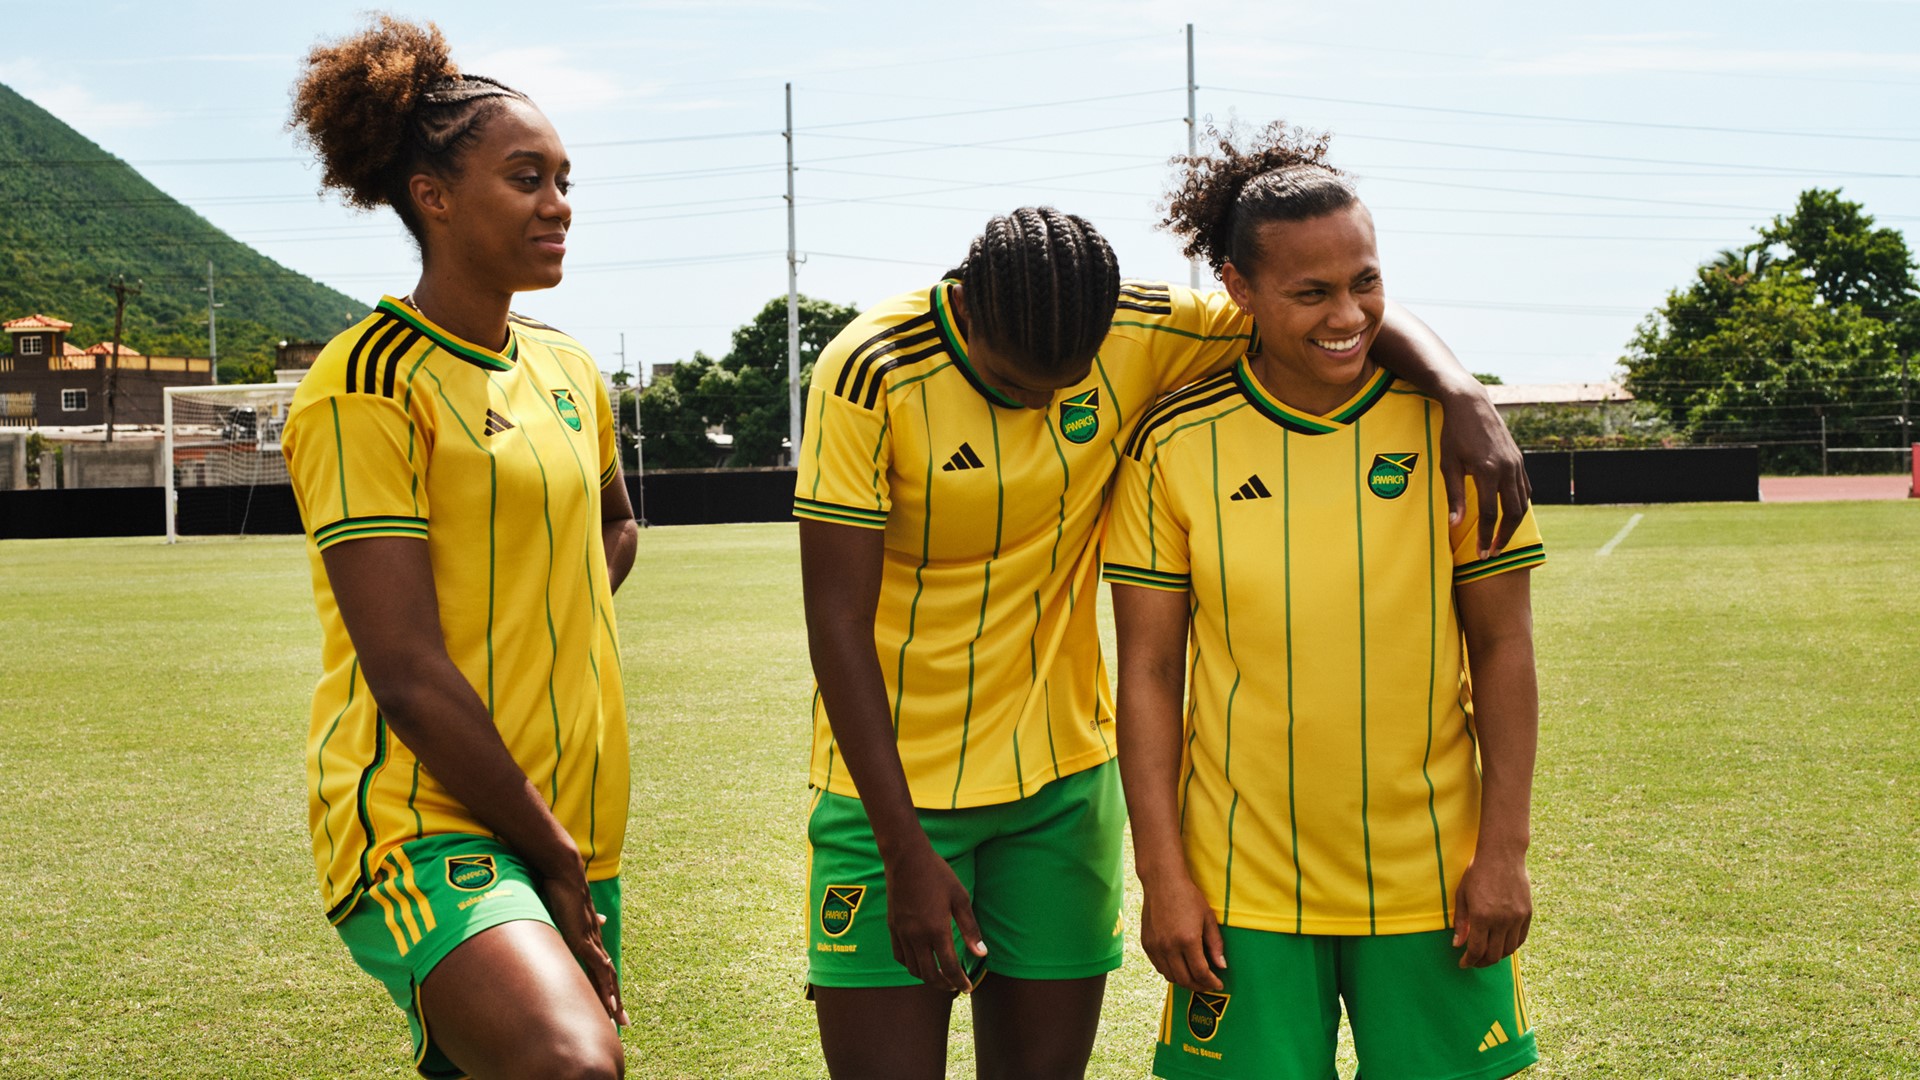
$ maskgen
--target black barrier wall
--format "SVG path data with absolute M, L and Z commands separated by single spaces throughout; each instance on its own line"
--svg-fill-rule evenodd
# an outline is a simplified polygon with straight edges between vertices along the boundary
M 25 490 L 0 492 L 0 539 L 107 537 L 161 535 L 165 530 L 163 487 L 135 488 L 86 488 L 55 490 Z
M 679 470 L 624 477 L 637 515 L 650 526 L 787 521 L 791 516 L 796 470 L 782 468 L 748 469 Z
M 1535 502 L 1544 505 L 1758 500 L 1759 455 L 1756 447 L 1707 448 L 1546 452 L 1524 455 Z M 624 478 L 637 515 L 653 526 L 790 521 L 795 470 L 767 469 L 665 471 Z M 165 528 L 163 488 L 114 488 L 43 491 L 0 491 L 0 539 L 163 535 Z M 300 534 L 302 527 L 290 487 L 180 488 L 176 525 L 182 535 Z
M 1542 505 L 1567 505 L 1574 501 L 1573 490 L 1572 453 L 1563 451 L 1524 452 L 1524 462 L 1533 502 Z
M 177 489 L 176 532 L 181 535 L 298 535 L 304 532 L 297 505 L 289 485 L 250 487 L 198 487 Z
M 1756 446 L 1658 449 L 1574 451 L 1572 455 L 1574 500 L 1581 504 L 1759 501 L 1759 451 Z

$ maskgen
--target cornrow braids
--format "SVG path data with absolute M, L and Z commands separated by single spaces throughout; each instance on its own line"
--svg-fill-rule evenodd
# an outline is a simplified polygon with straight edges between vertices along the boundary
M 1236 132 L 1209 127 L 1206 134 L 1211 146 L 1205 153 L 1172 159 L 1180 169 L 1165 202 L 1162 227 L 1183 240 L 1183 252 L 1189 259 L 1205 259 L 1217 274 L 1230 261 L 1244 273 L 1259 261 L 1258 226 L 1266 222 L 1304 220 L 1328 214 L 1359 202 L 1349 177 L 1324 162 L 1332 135 L 1275 121 L 1259 131 L 1243 147 Z
M 287 125 L 315 150 L 323 167 L 322 187 L 337 190 L 349 204 L 365 209 L 391 206 L 418 242 L 424 231 L 408 190 L 411 177 L 422 171 L 451 180 L 460 176 L 462 155 L 478 140 L 482 128 L 506 99 L 528 100 L 524 94 L 492 78 L 462 74 L 452 61 L 445 38 L 434 23 L 416 24 L 381 14 L 361 33 L 313 47 L 306 60 L 304 75 L 294 89 L 292 117 Z
M 965 262 L 946 276 L 961 281 L 972 337 L 986 340 L 1031 372 L 1050 376 L 1067 374 L 1091 360 L 1110 330 L 1119 295 L 1118 261 L 1106 240 L 1088 220 L 1050 207 L 1025 207 L 991 219 L 970 246 Z

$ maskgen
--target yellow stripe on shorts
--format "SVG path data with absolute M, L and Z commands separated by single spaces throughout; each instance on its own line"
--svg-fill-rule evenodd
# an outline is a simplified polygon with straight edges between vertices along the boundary
M 430 903 L 417 885 L 413 868 L 403 849 L 396 847 L 391 854 L 401 868 L 405 888 L 420 912 L 426 931 L 430 932 L 436 929 L 437 925 Z

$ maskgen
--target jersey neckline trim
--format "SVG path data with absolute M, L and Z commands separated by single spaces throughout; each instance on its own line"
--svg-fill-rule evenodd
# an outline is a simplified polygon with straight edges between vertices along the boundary
M 478 346 L 440 328 L 416 309 L 389 295 L 383 297 L 378 306 L 378 310 L 401 320 L 431 340 L 442 349 L 467 362 L 491 371 L 511 371 L 517 355 L 517 335 L 514 331 L 512 318 L 509 319 L 509 337 L 506 350 L 502 352 Z
M 951 289 L 959 283 L 948 278 L 934 286 L 930 293 L 930 306 L 944 345 L 969 383 L 993 405 L 1015 409 L 1024 408 L 1020 404 L 984 382 L 973 367 L 951 309 Z
M 1256 410 L 1287 430 L 1306 435 L 1321 435 L 1334 433 L 1351 424 L 1381 400 L 1394 380 L 1393 373 L 1382 367 L 1348 400 L 1325 415 L 1316 415 L 1289 406 L 1272 396 L 1253 373 L 1248 357 L 1244 357 L 1235 364 L 1234 376 L 1247 400 Z

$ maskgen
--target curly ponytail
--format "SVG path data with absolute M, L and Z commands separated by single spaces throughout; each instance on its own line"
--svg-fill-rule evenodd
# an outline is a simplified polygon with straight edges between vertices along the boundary
M 417 241 L 424 235 L 407 186 L 412 176 L 422 171 L 450 179 L 459 177 L 461 158 L 504 99 L 527 100 L 524 94 L 487 77 L 461 74 L 437 25 L 407 22 L 383 14 L 358 34 L 315 46 L 306 58 L 304 74 L 294 89 L 292 115 L 289 125 L 316 153 L 323 168 L 321 187 L 338 191 L 349 204 L 366 210 L 384 206 L 393 208 Z
M 1321 216 L 1357 203 L 1358 198 L 1347 176 L 1324 162 L 1332 135 L 1274 121 L 1257 133 L 1243 149 L 1234 132 L 1209 126 L 1206 134 L 1213 147 L 1206 153 L 1172 159 L 1181 169 L 1165 202 L 1162 226 L 1184 241 L 1183 252 L 1189 259 L 1205 259 L 1217 274 L 1230 261 L 1244 273 L 1259 261 L 1257 226 L 1268 221 L 1299 221 Z

